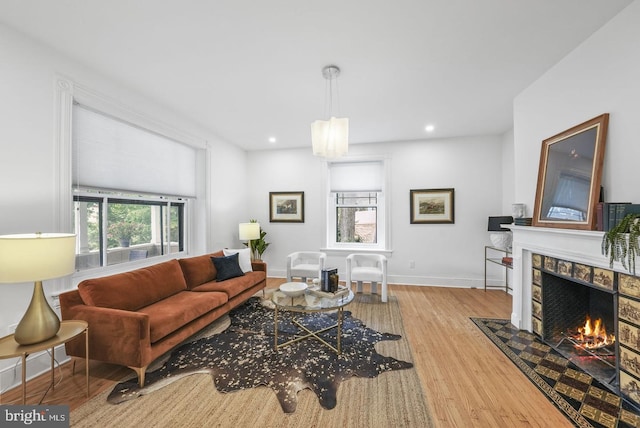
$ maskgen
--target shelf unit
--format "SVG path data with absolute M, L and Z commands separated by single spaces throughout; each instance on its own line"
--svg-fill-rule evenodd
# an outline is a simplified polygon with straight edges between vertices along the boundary
M 509 286 L 508 277 L 508 273 L 509 269 L 512 269 L 512 264 L 508 264 L 503 262 L 503 257 L 510 257 L 511 251 L 507 249 L 499 248 L 491 246 L 485 246 L 484 255 L 485 259 L 484 268 L 484 287 L 485 291 L 492 288 L 499 288 L 504 289 L 505 293 L 509 293 L 508 292 L 513 289 Z M 487 262 L 503 266 L 505 273 L 505 282 L 504 286 L 487 285 Z M 496 253 L 500 254 L 499 258 Z

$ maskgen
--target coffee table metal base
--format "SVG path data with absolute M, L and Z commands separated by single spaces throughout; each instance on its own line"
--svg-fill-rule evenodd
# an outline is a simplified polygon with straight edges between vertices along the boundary
M 337 323 L 333 325 L 315 331 L 311 330 L 293 318 L 292 322 L 302 331 L 307 334 L 299 335 L 293 339 L 287 341 L 279 344 L 278 341 L 278 307 L 276 304 L 274 312 L 274 347 L 276 351 L 285 346 L 310 338 L 315 338 L 323 344 L 331 349 L 339 355 L 341 354 L 341 337 L 343 317 L 343 308 L 341 307 L 337 309 Z M 337 346 L 336 348 L 318 335 L 332 329 L 337 328 Z M 299 311 L 290 311 L 294 313 Z

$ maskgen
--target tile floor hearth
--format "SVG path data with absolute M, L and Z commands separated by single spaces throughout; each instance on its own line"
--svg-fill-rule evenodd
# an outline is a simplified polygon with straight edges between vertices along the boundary
M 526 331 L 516 329 L 508 320 L 472 318 L 474 322 L 511 360 L 576 426 L 589 427 L 640 427 L 640 409 L 636 409 L 597 380 L 566 359 L 551 347 L 543 343 L 533 334 Z

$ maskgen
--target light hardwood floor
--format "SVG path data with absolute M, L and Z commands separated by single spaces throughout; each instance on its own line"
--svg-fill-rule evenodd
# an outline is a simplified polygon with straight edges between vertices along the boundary
M 572 425 L 488 338 L 470 321 L 469 317 L 510 318 L 512 297 L 501 291 L 495 290 L 486 292 L 480 289 L 463 289 L 398 285 L 389 285 L 390 293 L 396 296 L 400 305 L 406 333 L 412 349 L 416 371 L 422 383 L 426 400 L 438 427 L 571 427 Z M 60 371 L 63 377 L 54 390 L 45 395 L 44 404 L 68 404 L 72 410 L 87 401 L 84 392 L 84 362 L 79 362 L 76 367 L 76 375 L 71 375 L 71 363 L 64 364 Z M 93 361 L 90 364 L 92 397 L 113 386 L 116 382 L 132 373 L 129 369 Z M 35 404 L 46 389 L 50 376 L 44 375 L 28 382 L 28 403 Z M 1 404 L 20 404 L 22 388 L 15 388 L 0 396 Z M 277 287 L 284 280 L 270 277 L 268 287 Z

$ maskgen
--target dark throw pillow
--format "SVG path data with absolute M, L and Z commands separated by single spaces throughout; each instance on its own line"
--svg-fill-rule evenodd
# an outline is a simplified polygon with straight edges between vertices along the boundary
M 216 280 L 218 282 L 237 277 L 245 275 L 241 268 L 239 264 L 238 253 L 236 253 L 229 256 L 217 257 L 210 257 L 217 271 Z

